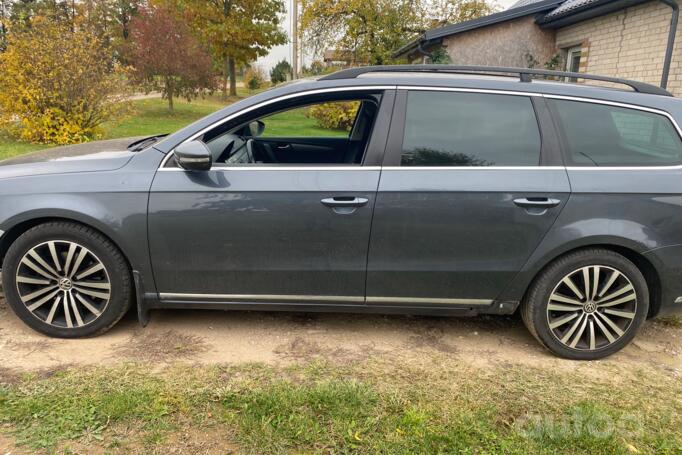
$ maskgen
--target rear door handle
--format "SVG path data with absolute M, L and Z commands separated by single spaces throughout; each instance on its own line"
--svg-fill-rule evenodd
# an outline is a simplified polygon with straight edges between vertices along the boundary
M 321 203 L 329 207 L 361 207 L 367 204 L 369 200 L 367 198 L 357 197 L 348 197 L 342 196 L 340 197 L 334 197 L 322 199 Z
M 550 208 L 558 205 L 562 202 L 558 199 L 543 197 L 531 197 L 529 198 L 522 198 L 514 199 L 513 203 L 520 207 L 529 208 Z

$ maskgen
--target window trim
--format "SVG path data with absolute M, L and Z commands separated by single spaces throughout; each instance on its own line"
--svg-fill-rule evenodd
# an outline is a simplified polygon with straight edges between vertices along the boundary
M 383 155 L 384 159 L 391 154 L 396 116 L 402 110 L 399 101 L 401 90 L 422 90 L 501 94 L 579 101 L 589 103 L 610 105 L 644 111 L 663 115 L 671 121 L 677 132 L 682 139 L 682 130 L 673 116 L 669 113 L 660 109 L 652 108 L 633 104 L 581 97 L 508 90 L 482 89 L 471 88 L 399 85 L 362 86 L 336 87 L 303 91 L 274 98 L 249 107 L 226 117 L 208 126 L 181 142 L 181 144 L 193 140 L 207 131 L 224 123 L 244 113 L 278 102 L 302 96 L 325 93 L 359 90 L 385 90 L 386 94 L 395 93 L 395 103 L 390 121 L 390 129 L 386 143 L 386 150 Z M 260 170 L 265 171 L 300 170 L 319 171 L 364 170 L 370 171 L 383 170 L 435 170 L 551 170 L 564 169 L 574 171 L 585 171 L 589 172 L 598 171 L 667 170 L 682 169 L 682 165 L 633 167 L 579 167 L 559 165 L 520 167 L 500 167 L 492 166 L 476 167 L 472 166 L 464 167 L 401 167 L 374 163 L 370 165 L 347 167 L 332 166 L 324 167 L 319 166 L 263 167 L 254 166 L 250 167 L 234 167 L 214 168 L 218 170 Z M 188 172 L 180 168 L 165 167 L 166 163 L 173 155 L 173 149 L 166 154 L 157 170 L 164 172 Z
M 539 93 L 481 89 L 471 89 L 443 87 L 399 86 L 397 92 L 387 149 L 382 168 L 389 170 L 446 170 L 499 169 L 517 170 L 524 169 L 548 169 L 557 165 L 563 165 L 559 151 L 556 146 L 557 142 L 555 132 L 539 115 L 541 110 L 547 112 L 547 107 L 536 103 L 544 96 Z M 537 165 L 527 166 L 400 166 L 403 149 L 404 133 L 406 124 L 407 104 L 409 91 L 429 91 L 518 96 L 527 98 L 531 105 L 536 121 L 540 142 L 540 151 Z
M 604 105 L 646 112 L 663 116 L 667 118 L 671 123 L 679 138 L 682 142 L 682 130 L 673 116 L 668 112 L 658 109 L 624 103 L 559 95 L 543 95 L 544 98 L 552 100 L 560 100 L 582 102 L 592 104 Z M 682 169 L 682 162 L 676 165 L 650 166 L 564 166 L 568 170 L 574 171 L 633 170 L 663 170 Z M 567 144 L 560 118 L 553 103 L 547 103 L 555 122 L 557 131 L 560 136 L 561 150 L 565 160 L 568 164 L 567 157 Z

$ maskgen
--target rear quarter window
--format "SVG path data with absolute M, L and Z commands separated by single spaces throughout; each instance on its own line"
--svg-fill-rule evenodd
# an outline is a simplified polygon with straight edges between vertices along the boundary
M 578 101 L 552 100 L 560 122 L 565 147 L 567 166 L 656 166 L 677 165 L 682 162 L 682 141 L 676 129 L 669 118 L 664 115 L 636 109 Z

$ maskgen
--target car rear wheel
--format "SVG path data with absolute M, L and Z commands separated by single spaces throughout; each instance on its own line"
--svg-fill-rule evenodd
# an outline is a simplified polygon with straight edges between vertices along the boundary
M 2 271 L 3 287 L 8 304 L 18 316 L 33 329 L 50 336 L 68 338 L 91 336 L 102 333 L 112 327 L 126 312 L 132 302 L 132 285 L 128 265 L 120 252 L 104 235 L 84 226 L 66 222 L 54 222 L 36 226 L 22 235 L 12 244 L 5 257 Z
M 546 268 L 535 281 L 522 305 L 522 317 L 529 330 L 544 346 L 557 355 L 568 359 L 589 360 L 604 358 L 620 350 L 632 340 L 646 318 L 649 304 L 649 292 L 643 275 L 633 263 L 618 253 L 603 249 L 590 249 L 572 253 L 559 259 Z

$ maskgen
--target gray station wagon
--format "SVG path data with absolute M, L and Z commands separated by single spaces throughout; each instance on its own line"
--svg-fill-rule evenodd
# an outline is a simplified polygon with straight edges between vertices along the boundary
M 432 315 L 520 314 L 532 334 L 554 354 L 573 359 L 596 359 L 614 353 L 631 341 L 645 319 L 682 310 L 682 138 L 678 120 L 682 118 L 682 102 L 661 88 L 633 81 L 528 69 L 420 65 L 354 68 L 313 80 L 298 81 L 237 102 L 169 136 L 144 139 L 121 151 L 27 163 L 5 162 L 0 168 L 0 243 L 3 285 L 8 304 L 31 328 L 54 337 L 78 337 L 99 334 L 112 327 L 133 304 L 144 324 L 151 308 L 189 308 L 427 314 Z M 578 77 L 601 86 L 564 82 Z

